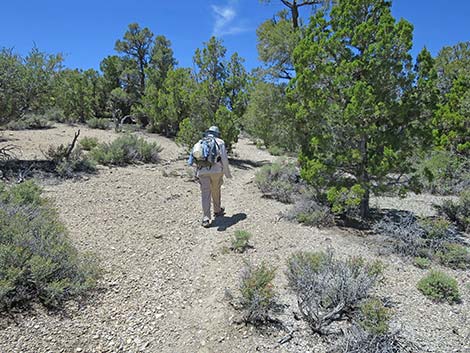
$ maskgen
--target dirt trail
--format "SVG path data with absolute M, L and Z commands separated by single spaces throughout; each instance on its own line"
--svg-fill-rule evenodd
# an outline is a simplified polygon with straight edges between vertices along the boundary
M 70 232 L 70 237 L 80 250 L 96 252 L 104 272 L 100 291 L 82 307 L 71 302 L 63 314 L 49 314 L 40 308 L 29 314 L 16 314 L 15 321 L 3 319 L 0 334 L 0 352 L 275 352 L 326 352 L 326 343 L 310 335 L 301 322 L 294 322 L 292 312 L 296 310 L 294 299 L 287 291 L 284 274 L 285 260 L 293 252 L 299 250 L 317 250 L 332 246 L 340 256 L 359 255 L 369 258 L 377 258 L 377 251 L 366 239 L 337 228 L 325 230 L 300 226 L 281 219 L 278 214 L 288 206 L 262 197 L 253 182 L 254 173 L 259 165 L 273 158 L 242 138 L 236 146 L 232 165 L 233 179 L 225 180 L 222 199 L 228 213 L 207 230 L 200 226 L 200 197 L 198 185 L 188 178 L 184 160 L 180 158 L 183 151 L 170 140 L 154 135 L 145 135 L 149 139 L 158 141 L 163 147 L 161 165 L 135 166 L 124 168 L 100 168 L 99 173 L 79 181 L 67 181 L 45 186 L 46 195 L 54 200 Z M 468 341 L 469 288 L 464 289 L 464 303 L 458 306 L 435 305 L 432 309 L 429 302 L 416 291 L 415 284 L 424 273 L 394 256 L 382 258 L 387 264 L 387 280 L 378 293 L 390 296 L 396 303 L 397 324 L 404 324 L 406 334 L 418 342 L 425 343 L 429 352 L 469 352 Z M 246 259 L 257 264 L 264 260 L 277 267 L 276 285 L 284 312 L 281 316 L 287 326 L 301 329 L 291 341 L 279 347 L 277 341 L 287 333 L 272 329 L 258 331 L 250 327 L 234 323 L 239 315 L 225 300 L 226 289 L 236 295 L 240 271 Z M 34 132 L 11 132 L 10 138 L 20 145 L 28 158 L 38 157 L 37 144 L 45 148 L 52 140 L 55 144 L 68 142 L 73 134 L 74 128 L 61 125 L 53 130 Z M 237 229 L 251 231 L 253 248 L 243 255 L 224 251 L 230 244 L 230 238 Z M 96 136 L 102 141 L 110 141 L 115 133 L 82 128 L 82 136 Z M 455 271 L 460 283 L 468 282 L 468 274 Z

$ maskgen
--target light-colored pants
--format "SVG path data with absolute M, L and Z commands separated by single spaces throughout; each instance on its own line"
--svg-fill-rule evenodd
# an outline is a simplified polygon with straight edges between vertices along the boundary
M 201 195 L 203 214 L 204 217 L 211 218 L 211 196 L 214 206 L 214 212 L 216 213 L 221 211 L 221 187 L 223 183 L 223 173 L 211 173 L 199 177 L 199 181 L 201 190 Z

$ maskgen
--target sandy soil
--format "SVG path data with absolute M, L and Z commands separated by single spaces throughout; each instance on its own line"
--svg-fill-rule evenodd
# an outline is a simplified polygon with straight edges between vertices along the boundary
M 227 214 L 207 230 L 200 226 L 201 213 L 199 187 L 191 179 L 182 157 L 185 152 L 171 140 L 152 134 L 144 134 L 147 139 L 157 141 L 163 148 L 159 165 L 142 165 L 123 168 L 100 168 L 97 174 L 78 180 L 44 183 L 45 195 L 54 201 L 75 245 L 81 250 L 94 252 L 101 262 L 103 273 L 99 291 L 83 305 L 71 301 L 63 313 L 50 313 L 39 307 L 28 313 L 18 313 L 0 318 L 0 352 L 301 352 L 326 352 L 329 343 L 311 334 L 302 322 L 294 320 L 293 314 L 297 309 L 294 296 L 287 290 L 284 272 L 287 257 L 294 251 L 333 248 L 340 257 L 360 255 L 370 259 L 380 258 L 386 265 L 386 280 L 377 290 L 377 294 L 389 297 L 394 304 L 394 326 L 401 327 L 404 336 L 422 345 L 425 352 L 470 352 L 470 277 L 468 272 L 444 269 L 457 278 L 462 292 L 463 303 L 458 305 L 434 304 L 418 292 L 415 284 L 426 272 L 394 255 L 381 256 L 374 235 L 340 228 L 318 229 L 291 223 L 278 215 L 289 206 L 262 197 L 252 180 L 259 165 L 274 158 L 242 138 L 236 146 L 232 165 L 233 179 L 224 181 L 223 200 Z M 258 329 L 237 323 L 240 314 L 229 304 L 226 296 L 227 290 L 237 296 L 240 272 L 245 260 L 257 264 L 264 261 L 277 267 L 276 285 L 279 303 L 285 308 L 278 316 L 288 328 L 295 330 L 293 339 L 281 345 L 277 342 L 288 333 L 274 328 Z M 3 136 L 22 148 L 21 158 L 43 158 L 41 151 L 49 145 L 70 142 L 76 127 L 57 125 L 54 129 L 39 131 L 7 132 Z M 225 251 L 236 229 L 251 231 L 253 248 L 242 254 Z M 114 132 L 81 128 L 81 136 L 95 136 L 101 141 L 109 141 L 117 136 Z M 430 199 L 420 198 L 418 203 L 425 204 L 427 213 Z M 386 199 L 386 207 L 395 206 L 393 200 Z

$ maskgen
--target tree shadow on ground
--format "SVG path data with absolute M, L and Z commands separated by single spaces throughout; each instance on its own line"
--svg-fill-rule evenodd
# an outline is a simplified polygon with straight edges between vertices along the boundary
M 248 216 L 244 213 L 238 213 L 229 217 L 225 216 L 218 217 L 212 222 L 211 227 L 217 227 L 217 231 L 224 231 L 228 228 L 236 224 L 241 221 L 245 220 Z
M 229 158 L 229 163 L 235 167 L 238 168 L 245 170 L 262 167 L 262 166 L 270 163 L 270 162 L 266 160 L 260 161 L 255 161 L 243 159 L 237 159 Z

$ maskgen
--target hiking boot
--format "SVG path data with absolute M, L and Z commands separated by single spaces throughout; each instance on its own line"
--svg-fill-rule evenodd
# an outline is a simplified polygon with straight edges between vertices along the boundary
M 221 216 L 225 214 L 225 208 L 221 207 L 221 210 L 219 212 L 215 212 L 214 215 L 216 217 L 217 217 Z
M 202 222 L 202 226 L 206 228 L 208 228 L 210 226 L 210 222 L 209 218 L 205 217 L 204 218 Z

